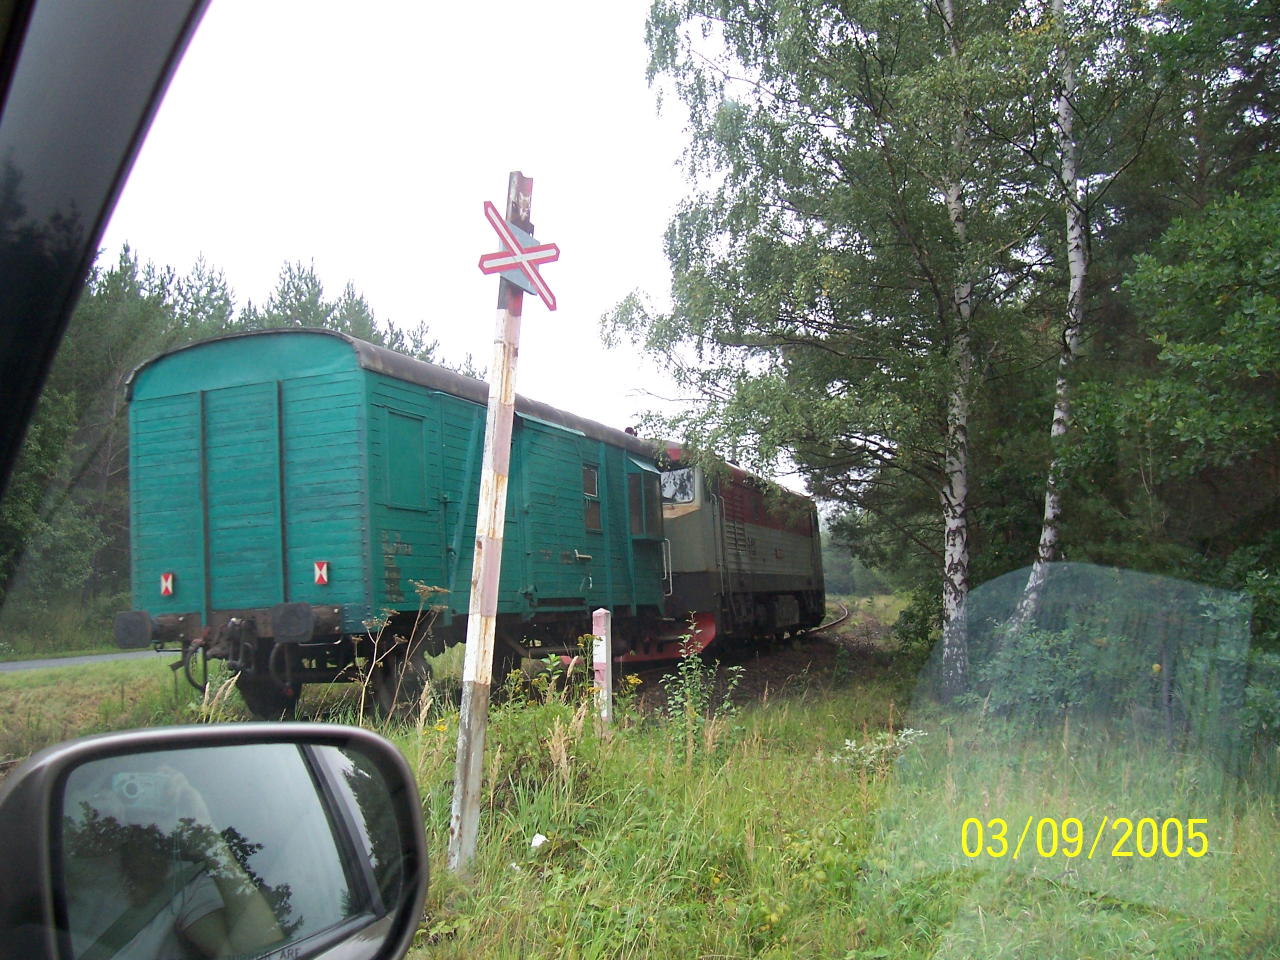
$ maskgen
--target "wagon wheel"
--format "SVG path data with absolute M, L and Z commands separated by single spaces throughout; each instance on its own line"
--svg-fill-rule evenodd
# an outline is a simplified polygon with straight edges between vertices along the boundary
M 297 684 L 292 693 L 287 692 L 268 676 L 242 673 L 237 678 L 236 685 L 243 700 L 254 717 L 263 720 L 288 720 L 293 719 L 300 692 Z
M 374 702 L 381 716 L 385 718 L 407 718 L 413 715 L 432 677 L 432 672 L 422 646 L 410 654 L 406 644 L 402 644 L 382 657 L 374 670 L 372 679 Z

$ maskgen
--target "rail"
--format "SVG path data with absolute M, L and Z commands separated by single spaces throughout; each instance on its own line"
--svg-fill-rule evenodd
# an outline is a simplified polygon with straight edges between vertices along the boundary
M 842 615 L 831 621 L 823 624 L 817 627 L 813 628 L 813 632 L 815 632 L 831 628 L 844 622 L 850 617 L 850 612 L 847 606 L 842 603 L 837 603 L 843 612 Z

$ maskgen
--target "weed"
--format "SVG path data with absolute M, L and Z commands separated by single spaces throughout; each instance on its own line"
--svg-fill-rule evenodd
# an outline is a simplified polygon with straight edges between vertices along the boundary
M 661 678 L 660 682 L 667 696 L 665 711 L 666 725 L 674 741 L 684 747 L 686 763 L 690 763 L 699 748 L 710 754 L 733 732 L 738 710 L 731 697 L 742 678 L 743 666 L 731 666 L 724 671 L 724 678 L 720 678 L 719 661 L 708 663 L 700 658 L 691 635 L 685 637 L 676 671 Z
M 845 765 L 869 774 L 879 776 L 888 773 L 894 762 L 910 746 L 926 736 L 925 731 L 909 728 L 905 728 L 895 732 L 891 730 L 881 730 L 859 744 L 857 740 L 846 739 L 842 749 L 830 758 L 833 763 Z
M 848 683 L 853 677 L 852 656 L 847 647 L 840 643 L 837 647 L 830 675 L 830 679 L 833 686 L 842 686 Z
M 641 716 L 639 709 L 639 696 L 642 680 L 637 674 L 626 674 L 616 679 L 613 694 L 613 715 L 615 725 L 624 728 L 632 727 L 640 722 Z
M 223 671 L 226 675 L 217 685 L 216 690 L 214 685 L 217 675 L 211 675 L 205 689 L 201 702 L 195 707 L 199 722 L 206 723 L 222 722 L 232 718 L 227 715 L 228 700 L 235 689 L 239 673 L 226 671 L 224 666 Z

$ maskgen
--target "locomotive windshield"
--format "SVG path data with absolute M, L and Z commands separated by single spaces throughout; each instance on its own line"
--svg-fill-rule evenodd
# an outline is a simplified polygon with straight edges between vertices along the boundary
M 683 468 L 662 472 L 662 498 L 664 503 L 684 504 L 693 502 L 695 498 L 695 491 L 694 472 L 693 468 Z

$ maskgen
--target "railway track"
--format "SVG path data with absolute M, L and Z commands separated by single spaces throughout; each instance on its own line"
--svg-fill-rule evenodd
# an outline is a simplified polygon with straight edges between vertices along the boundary
M 850 615 L 850 611 L 846 605 L 842 603 L 838 603 L 842 611 L 841 615 L 833 620 L 814 628 L 812 632 L 819 632 L 839 625 L 847 621 Z
M 705 656 L 719 661 L 724 666 L 739 665 L 749 667 L 758 666 L 776 656 L 792 641 L 788 640 L 780 644 L 772 642 L 757 646 L 745 645 L 723 648 L 711 647 Z M 633 674 L 640 678 L 645 687 L 656 686 L 662 677 L 673 672 L 677 661 L 669 661 L 640 668 L 621 668 L 617 675 Z M 843 624 L 850 618 L 851 612 L 845 604 L 838 604 L 840 611 L 838 616 L 799 635 L 808 638 L 813 638 L 822 632 Z

